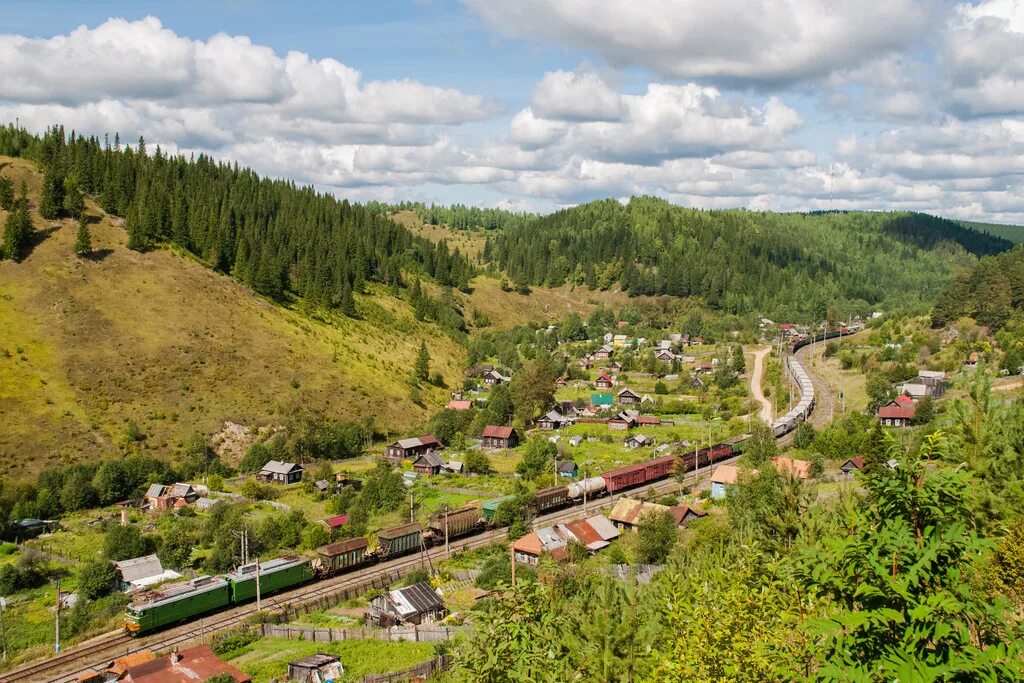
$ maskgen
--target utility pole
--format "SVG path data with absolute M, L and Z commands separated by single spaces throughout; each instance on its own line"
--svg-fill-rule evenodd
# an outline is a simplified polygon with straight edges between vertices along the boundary
M 511 564 L 511 579 L 512 587 L 515 588 L 516 584 L 516 561 L 514 547 L 514 542 L 509 544 Z
M 261 613 L 261 597 L 260 574 L 260 559 L 258 556 L 256 559 L 256 575 L 255 579 L 256 591 L 256 609 L 257 613 Z
M 60 583 L 59 579 L 55 580 L 56 594 L 55 619 L 55 654 L 60 654 L 60 614 L 61 606 Z
M 445 549 L 446 557 L 450 557 L 449 532 L 449 508 L 448 504 L 445 504 Z
M 414 516 L 414 494 L 412 490 L 410 490 L 410 496 L 409 521 L 411 522 L 415 521 Z
M 0 640 L 2 640 L 3 661 L 7 661 L 7 649 L 6 636 L 3 615 L 6 608 L 6 598 L 0 598 Z

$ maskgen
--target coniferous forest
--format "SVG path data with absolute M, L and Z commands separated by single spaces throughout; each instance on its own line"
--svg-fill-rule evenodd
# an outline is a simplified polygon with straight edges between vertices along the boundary
M 287 181 L 262 178 L 253 171 L 202 156 L 187 159 L 148 149 L 141 138 L 135 146 L 123 145 L 116 135 L 113 140 L 65 134 L 63 127 L 55 126 L 40 138 L 10 126 L 0 128 L 0 154 L 37 160 L 45 175 L 39 213 L 45 218 L 76 215 L 83 193 L 96 196 L 106 212 L 124 218 L 129 247 L 141 251 L 161 243 L 172 243 L 200 258 L 212 268 L 230 274 L 262 294 L 278 298 L 294 293 L 317 305 L 341 307 L 369 281 L 400 285 L 403 271 L 426 274 L 440 285 L 466 289 L 474 269 L 468 260 L 457 251 L 416 236 L 377 212 Z
M 489 238 L 484 256 L 494 260 L 519 285 L 582 283 L 598 289 L 620 287 L 632 295 L 667 295 L 702 297 L 709 305 L 731 313 L 759 312 L 780 319 L 817 319 L 830 310 L 849 311 L 869 305 L 928 302 L 952 274 L 956 263 L 972 264 L 975 256 L 1000 252 L 1013 246 L 1002 238 L 970 230 L 955 222 L 923 214 L 851 212 L 847 213 L 785 214 L 739 210 L 709 211 L 682 208 L 654 197 L 635 197 L 625 204 L 612 200 L 597 201 L 513 225 Z

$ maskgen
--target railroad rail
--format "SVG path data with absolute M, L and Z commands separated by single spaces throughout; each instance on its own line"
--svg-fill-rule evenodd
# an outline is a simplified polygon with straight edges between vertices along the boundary
M 28 682 L 33 683 L 65 683 L 90 670 L 102 670 L 112 659 L 141 650 L 166 651 L 238 625 L 255 612 L 255 604 L 249 603 L 147 636 L 132 638 L 119 630 L 110 632 L 87 643 L 70 648 L 47 660 L 33 663 L 0 675 L 2 683 Z M 422 552 L 360 569 L 268 597 L 262 602 L 265 610 L 277 610 L 293 608 L 327 598 L 360 592 L 368 587 L 390 585 L 410 570 L 444 559 L 450 554 L 443 545 Z M 657 493 L 678 491 L 681 486 L 691 485 L 710 476 L 711 467 L 690 473 L 682 482 L 672 479 L 662 480 L 624 492 L 588 501 L 588 514 L 610 508 L 618 497 L 646 492 Z M 449 548 L 452 555 L 500 542 L 507 538 L 507 528 L 487 531 L 451 542 Z M 535 525 L 550 525 L 570 521 L 582 514 L 579 505 L 535 517 Z M 735 457 L 722 462 L 735 462 Z

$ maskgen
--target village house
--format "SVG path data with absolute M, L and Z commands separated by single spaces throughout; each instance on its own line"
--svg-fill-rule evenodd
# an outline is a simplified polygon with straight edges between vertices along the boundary
M 894 400 L 889 403 L 878 408 L 877 415 L 879 422 L 882 426 L 903 427 L 910 426 L 915 416 L 916 409 L 913 404 L 905 404 L 898 400 Z
M 595 388 L 600 389 L 611 389 L 614 383 L 610 375 L 606 374 L 603 374 L 595 380 Z
M 419 474 L 434 475 L 440 474 L 446 468 L 447 462 L 443 459 L 434 451 L 427 451 L 416 458 L 412 464 L 413 470 Z
M 613 362 L 609 364 L 607 368 L 610 372 L 614 374 L 621 373 L 623 368 L 622 364 L 617 361 L 613 361 Z
M 567 421 L 571 421 L 578 417 L 578 411 L 574 402 L 570 401 L 559 401 L 558 403 L 557 410 L 565 417 Z
M 614 417 L 608 420 L 607 425 L 609 429 L 619 431 L 627 431 L 636 425 L 636 416 L 635 411 L 623 411 Z
M 611 407 L 614 403 L 614 398 L 611 394 L 605 393 L 593 393 L 591 396 L 591 405 L 599 409 L 605 409 Z
M 175 650 L 165 656 L 140 663 L 129 667 L 121 680 L 127 683 L 194 683 L 225 675 L 229 676 L 236 683 L 251 683 L 252 679 L 249 675 L 218 658 L 213 652 L 210 644 L 204 644 L 179 651 Z
M 556 462 L 556 470 L 559 476 L 569 478 L 575 478 L 578 474 L 578 466 L 573 460 L 561 460 Z M 580 442 L 573 444 L 571 439 L 570 441 L 570 445 L 579 445 Z M 573 437 L 575 440 L 577 437 Z
M 366 625 L 387 628 L 398 625 L 419 625 L 438 621 L 446 615 L 446 609 L 442 599 L 426 580 L 406 587 L 392 590 L 371 600 L 369 609 L 365 614 Z
M 497 426 L 489 425 L 483 430 L 481 444 L 482 448 L 504 449 L 516 447 L 519 442 L 519 438 L 515 428 L 508 426 Z
M 552 410 L 537 420 L 536 424 L 539 429 L 550 430 L 560 429 L 568 421 L 556 410 Z
M 840 467 L 840 471 L 848 478 L 852 478 L 855 472 L 862 471 L 864 466 L 864 460 L 863 456 L 856 456 L 845 461 Z
M 265 464 L 263 468 L 257 473 L 256 478 L 262 481 L 286 484 L 291 484 L 301 481 L 303 474 L 303 468 L 301 464 L 272 460 Z
M 736 484 L 739 477 L 739 469 L 736 465 L 720 464 L 714 471 L 711 478 L 711 498 L 716 499 L 721 499 L 726 496 L 728 488 Z
M 584 545 L 589 551 L 593 552 L 607 546 L 619 533 L 607 518 L 602 515 L 596 515 L 590 518 L 552 527 L 542 527 L 524 536 L 512 543 L 513 554 L 516 562 L 535 566 L 545 551 L 557 562 L 564 562 L 567 558 L 566 548 L 569 542 L 575 541 Z
M 653 445 L 654 441 L 648 436 L 641 434 L 635 434 L 625 441 L 624 446 L 628 449 L 634 449 Z
M 694 519 L 706 516 L 706 512 L 683 506 L 667 506 L 623 497 L 618 499 L 609 514 L 610 521 L 618 528 L 625 529 L 635 528 L 646 514 L 654 512 L 668 512 L 673 518 L 677 526 L 684 526 Z
M 491 370 L 483 374 L 483 381 L 486 386 L 495 386 L 501 384 L 508 383 L 511 379 L 508 377 L 503 375 L 496 370 Z
M 637 426 L 659 426 L 663 423 L 660 417 L 651 415 L 637 415 L 635 418 L 635 422 Z
M 628 388 L 625 387 L 617 392 L 616 397 L 618 402 L 622 405 L 638 405 L 641 400 L 640 396 Z
M 393 443 L 387 446 L 385 455 L 387 459 L 395 463 L 408 459 L 410 460 L 430 450 L 440 450 L 444 448 L 443 444 L 432 434 L 423 436 L 406 438 Z
M 898 394 L 908 396 L 913 402 L 917 402 L 924 398 L 932 395 L 932 386 L 914 382 L 909 382 L 901 384 L 897 388 Z
M 123 591 L 150 586 L 169 580 L 180 578 L 180 574 L 172 570 L 163 568 L 160 558 L 155 554 L 115 562 L 114 566 L 120 588 Z
M 695 373 L 699 375 L 706 375 L 711 374 L 714 370 L 714 363 L 711 361 L 702 361 L 695 369 Z
M 613 348 L 608 345 L 604 345 L 596 351 L 593 355 L 593 359 L 598 360 L 606 360 L 610 358 L 613 352 Z
M 613 347 L 623 347 L 627 345 L 629 338 L 626 334 L 618 334 L 614 335 L 612 343 Z
M 932 388 L 931 395 L 936 398 L 940 398 L 944 395 L 947 382 L 946 372 L 938 371 L 920 370 L 915 382 Z
M 593 367 L 593 363 L 590 357 L 583 357 L 578 360 L 578 365 L 584 370 L 589 370 Z
M 662 362 L 666 362 L 670 363 L 676 360 L 676 355 L 669 350 L 665 349 L 661 349 L 655 353 L 655 359 Z
M 810 462 L 808 461 L 795 459 L 784 456 L 777 456 L 770 459 L 777 472 L 784 475 L 791 476 L 801 479 L 808 479 L 810 476 Z
M 161 484 L 151 484 L 145 495 L 144 507 L 151 511 L 166 510 L 190 504 L 199 498 L 199 494 L 193 485 L 179 482 L 169 486 Z
M 446 405 L 447 409 L 457 411 L 463 411 L 468 410 L 472 408 L 472 402 L 468 400 L 457 399 L 453 399 Z

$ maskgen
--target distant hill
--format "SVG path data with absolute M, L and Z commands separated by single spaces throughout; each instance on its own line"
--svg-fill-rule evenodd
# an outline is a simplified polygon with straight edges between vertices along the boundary
M 1002 238 L 1018 244 L 1024 243 L 1024 226 L 1016 225 L 987 223 L 968 221 L 957 221 L 962 225 L 973 230 Z
M 998 253 L 1012 247 L 1011 241 L 969 229 L 955 222 L 919 213 L 844 212 L 813 214 L 782 214 L 741 210 L 706 211 L 683 208 L 653 197 L 635 197 L 625 204 L 611 199 L 593 202 L 513 225 L 489 235 L 483 257 L 497 263 L 516 283 L 558 285 L 567 282 L 585 283 L 594 288 L 619 287 L 633 295 L 667 295 L 699 297 L 713 307 L 732 313 L 758 313 L 777 319 L 818 320 L 828 309 L 842 314 L 884 306 L 928 305 L 958 268 L 973 265 L 977 256 Z

